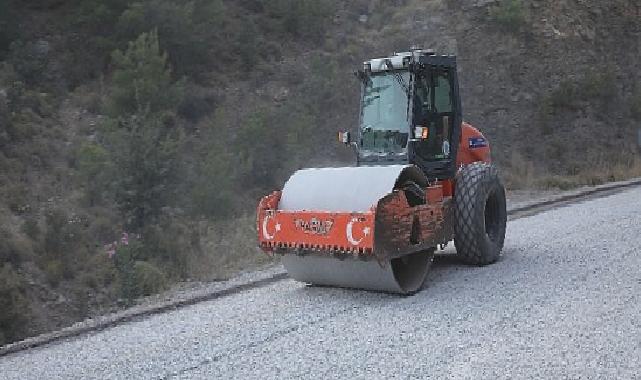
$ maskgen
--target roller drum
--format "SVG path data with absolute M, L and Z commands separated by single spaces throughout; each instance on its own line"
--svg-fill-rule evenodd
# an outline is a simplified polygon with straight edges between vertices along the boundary
M 321 254 L 305 255 L 287 254 L 283 256 L 282 262 L 290 277 L 299 281 L 315 285 L 359 289 L 404 294 L 411 294 L 421 289 L 434 257 L 434 250 L 427 250 L 396 258 L 382 264 L 375 260 L 364 261 L 356 258 L 349 257 L 341 260 L 329 255 Z
M 357 215 L 355 214 L 372 212 L 382 198 L 393 192 L 397 185 L 408 179 L 423 185 L 428 184 L 419 169 L 411 165 L 391 165 L 386 166 L 327 168 L 302 169 L 293 174 L 283 187 L 278 206 L 278 211 L 289 213 L 319 212 Z M 434 249 L 425 250 L 380 262 L 372 255 L 365 257 L 356 257 L 349 255 L 339 258 L 331 253 L 314 251 L 301 256 L 295 249 L 285 253 L 281 261 L 291 277 L 299 281 L 316 285 L 361 289 L 406 294 L 414 293 L 421 288 L 433 259 Z M 348 224 L 345 234 L 351 245 L 360 241 L 353 236 L 352 223 Z M 372 225 L 367 230 L 369 234 L 374 229 Z M 296 244 L 305 242 L 300 240 Z

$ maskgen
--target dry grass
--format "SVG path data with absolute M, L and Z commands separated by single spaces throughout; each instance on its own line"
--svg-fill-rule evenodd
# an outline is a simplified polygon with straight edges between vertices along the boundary
M 193 257 L 187 269 L 194 279 L 205 280 L 215 280 L 226 279 L 238 272 L 245 270 L 251 270 L 275 261 L 263 253 L 257 246 L 256 224 L 254 215 L 246 215 L 225 221 L 215 222 L 202 222 L 201 227 L 203 247 L 202 253 Z
M 509 190 L 522 189 L 557 189 L 566 190 L 582 186 L 590 186 L 637 177 L 641 177 L 641 156 L 635 152 L 624 152 L 620 156 L 611 158 L 600 156 L 593 158 L 583 166 L 577 169 L 574 173 L 569 175 L 551 174 L 543 169 L 536 166 L 534 162 L 528 160 L 518 153 L 514 152 L 504 170 L 503 174 L 505 185 Z
M 509 189 L 531 189 L 535 188 L 537 172 L 533 162 L 528 160 L 518 152 L 514 151 L 511 155 L 509 162 L 504 169 L 503 172 L 504 185 Z

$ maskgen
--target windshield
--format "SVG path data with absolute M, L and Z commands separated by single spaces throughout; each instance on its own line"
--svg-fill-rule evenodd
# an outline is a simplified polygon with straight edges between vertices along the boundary
M 390 72 L 371 76 L 364 87 L 362 118 L 362 134 L 361 147 L 363 151 L 370 153 L 385 154 L 406 152 L 409 133 L 409 125 L 407 119 L 407 95 L 404 88 L 409 82 L 409 72 L 395 74 Z

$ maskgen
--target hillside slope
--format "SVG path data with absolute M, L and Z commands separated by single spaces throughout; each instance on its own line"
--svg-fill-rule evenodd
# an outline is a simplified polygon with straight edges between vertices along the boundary
M 161 291 L 171 284 L 188 279 L 216 280 L 261 261 L 254 248 L 253 211 L 258 196 L 279 187 L 293 170 L 302 166 L 350 164 L 353 153 L 333 142 L 337 131 L 356 128 L 359 87 L 351 73 L 364 59 L 404 50 L 416 44 L 459 56 L 464 116 L 490 138 L 495 160 L 511 188 L 569 187 L 641 175 L 637 136 L 641 114 L 641 74 L 636 63 L 641 53 L 641 5 L 632 0 L 597 1 L 439 0 L 352 1 L 324 0 L 266 0 L 218 1 L 129 0 L 91 1 L 69 0 L 28 1 L 0 0 L 0 344 L 126 305 L 139 296 Z

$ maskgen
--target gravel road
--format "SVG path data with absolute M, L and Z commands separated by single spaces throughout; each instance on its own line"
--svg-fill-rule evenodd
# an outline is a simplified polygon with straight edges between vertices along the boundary
M 503 258 L 497 264 L 482 268 L 463 266 L 446 254 L 437 259 L 424 290 L 411 298 L 349 290 L 310 287 L 287 280 L 98 332 L 0 358 L 0 379 L 141 378 L 213 379 L 328 378 L 406 379 L 423 378 L 579 378 L 630 379 L 641 377 L 641 189 L 636 189 L 509 222 Z

